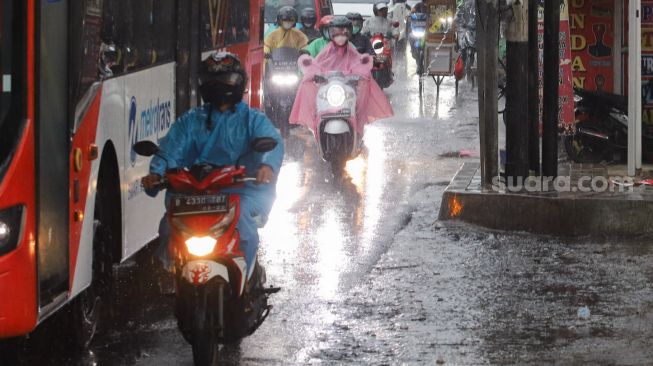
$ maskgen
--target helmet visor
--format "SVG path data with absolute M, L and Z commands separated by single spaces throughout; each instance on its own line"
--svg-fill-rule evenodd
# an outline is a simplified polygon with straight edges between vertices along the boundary
M 206 77 L 202 80 L 200 80 L 201 85 L 219 86 L 219 84 L 224 85 L 231 86 L 235 86 L 243 84 L 244 82 L 243 76 L 239 73 L 235 72 L 224 73 L 215 75 L 211 75 Z
M 329 30 L 329 35 L 332 39 L 337 36 L 342 35 L 346 35 L 349 39 L 351 36 L 351 31 L 349 28 L 343 27 L 330 27 Z

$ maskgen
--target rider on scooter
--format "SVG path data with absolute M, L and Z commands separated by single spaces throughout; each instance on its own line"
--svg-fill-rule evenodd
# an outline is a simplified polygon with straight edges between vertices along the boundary
M 275 198 L 276 178 L 282 163 L 284 151 L 282 139 L 270 120 L 260 111 L 249 108 L 242 100 L 247 83 L 247 76 L 237 55 L 225 52 L 215 52 L 200 65 L 199 80 L 199 90 L 205 104 L 190 110 L 178 118 L 160 144 L 160 156 L 155 156 L 150 163 L 150 174 L 141 179 L 147 195 L 154 196 L 158 193 L 157 187 L 167 169 L 188 167 L 195 164 L 206 163 L 218 166 L 241 164 L 245 166 L 248 174 L 256 177 L 256 184 L 247 183 L 244 187 L 230 191 L 240 195 L 240 216 L 237 228 L 240 234 L 241 242 L 240 246 L 244 252 L 248 268 L 252 268 L 259 242 L 257 229 L 265 223 Z M 159 227 L 160 244 L 157 253 L 166 268 L 170 268 L 171 262 L 168 248 L 170 231 L 165 215 Z M 278 141 L 275 149 L 262 155 L 253 153 L 250 147 L 250 142 L 259 137 L 271 137 Z M 166 192 L 166 207 L 171 196 Z
M 372 36 L 377 34 L 381 34 L 388 38 L 397 38 L 399 35 L 399 30 L 393 27 L 393 23 L 387 19 L 388 13 L 388 4 L 383 1 L 373 4 L 373 10 L 374 16 L 367 19 L 363 24 L 361 32 L 363 35 Z
M 310 43 L 307 49 L 311 57 L 316 58 L 321 51 L 329 42 L 328 28 L 330 23 L 335 17 L 332 15 L 326 15 L 321 18 L 319 25 L 319 30 L 321 37 L 314 40 Z
M 308 39 L 309 43 L 316 39 L 321 37 L 320 31 L 315 28 L 317 20 L 317 16 L 315 10 L 310 8 L 306 8 L 301 11 L 300 22 L 302 26 L 301 31 L 305 34 Z
M 345 15 L 352 23 L 352 36 L 350 41 L 356 48 L 359 53 L 363 54 L 367 54 L 374 55 L 374 51 L 372 47 L 370 37 L 362 34 L 361 33 L 362 27 L 364 20 L 361 14 L 356 12 L 350 12 Z
M 295 28 L 298 18 L 297 10 L 290 6 L 285 6 L 280 8 L 277 14 L 277 23 L 279 27 L 266 36 L 264 42 L 264 51 L 265 55 L 269 55 L 273 49 L 285 47 L 295 48 L 299 50 L 306 48 L 308 44 L 308 39 L 303 32 Z

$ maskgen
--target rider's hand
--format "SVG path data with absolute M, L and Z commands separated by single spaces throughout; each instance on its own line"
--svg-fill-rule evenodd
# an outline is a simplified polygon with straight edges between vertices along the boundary
M 258 170 L 256 176 L 256 184 L 267 184 L 271 182 L 274 178 L 274 173 L 271 167 L 267 165 L 262 165 Z
M 161 183 L 161 176 L 157 174 L 153 173 L 151 173 L 141 179 L 141 183 L 144 188 L 147 189 L 155 188 L 157 185 Z

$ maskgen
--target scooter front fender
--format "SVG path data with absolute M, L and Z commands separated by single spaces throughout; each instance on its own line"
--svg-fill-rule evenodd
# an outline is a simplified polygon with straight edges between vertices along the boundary
M 229 283 L 229 277 L 228 268 L 222 264 L 208 260 L 194 260 L 184 264 L 182 271 L 182 276 L 189 284 L 198 286 L 206 284 L 211 279 L 218 276 L 225 280 L 225 282 Z

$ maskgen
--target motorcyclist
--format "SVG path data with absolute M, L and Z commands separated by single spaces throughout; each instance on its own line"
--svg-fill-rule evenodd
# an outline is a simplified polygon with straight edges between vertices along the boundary
M 388 15 L 388 20 L 392 23 L 398 23 L 397 31 L 398 33 L 398 39 L 396 49 L 405 51 L 406 41 L 408 34 L 406 31 L 406 21 L 411 12 L 407 6 L 405 0 L 393 0 L 394 4 L 392 6 L 389 10 Z M 398 55 L 404 55 L 404 52 L 398 52 Z
M 257 110 L 249 108 L 242 100 L 247 83 L 247 76 L 237 56 L 226 52 L 215 52 L 201 63 L 199 74 L 199 88 L 204 104 L 188 111 L 178 118 L 160 144 L 160 156 L 155 156 L 150 163 L 150 174 L 142 178 L 142 184 L 148 195 L 155 196 L 158 192 L 157 188 L 167 169 L 189 167 L 196 164 L 207 163 L 215 166 L 234 165 L 238 163 L 245 166 L 248 174 L 256 177 L 256 184 L 247 183 L 244 187 L 231 189 L 227 192 L 240 194 L 240 216 L 237 227 L 241 240 L 241 247 L 245 255 L 248 268 L 252 268 L 259 242 L 257 229 L 265 223 L 275 198 L 276 179 L 282 162 L 284 151 L 282 140 L 272 123 L 264 114 Z M 157 253 L 168 270 L 171 265 L 168 245 L 170 233 L 167 220 L 164 216 L 159 227 L 160 245 Z M 250 142 L 259 137 L 272 137 L 279 143 L 274 150 L 264 154 L 253 153 L 250 147 Z M 166 206 L 174 192 L 166 192 Z
M 406 31 L 408 35 L 412 35 L 412 30 L 411 23 L 413 16 L 417 19 L 422 18 L 427 20 L 428 14 L 428 7 L 422 2 L 420 2 L 415 4 L 411 10 L 411 16 L 407 20 L 406 27 Z M 417 59 L 417 55 L 416 52 L 414 42 L 410 41 L 411 53 L 413 58 Z M 422 17 L 416 16 L 423 13 Z
M 302 26 L 301 31 L 305 34 L 308 39 L 309 43 L 316 39 L 321 37 L 320 32 L 315 27 L 317 20 L 317 16 L 315 10 L 311 8 L 306 8 L 301 11 L 300 22 Z
M 326 15 L 321 18 L 319 24 L 319 30 L 321 37 L 316 39 L 311 42 L 307 48 L 308 51 L 313 58 L 317 57 L 321 50 L 330 42 L 328 31 L 329 23 L 334 19 L 334 15 Z
M 351 21 L 344 16 L 337 16 L 329 23 L 328 34 L 331 40 L 314 60 L 305 56 L 299 57 L 299 62 L 303 67 L 304 77 L 297 92 L 289 120 L 291 124 L 299 124 L 308 126 L 314 132 L 318 123 L 315 112 L 317 108 L 316 102 L 317 88 L 314 77 L 321 74 L 327 74 L 333 71 L 341 71 L 346 75 L 356 75 L 360 77 L 357 88 L 357 96 L 355 129 L 362 134 L 364 125 L 375 120 L 392 116 L 392 108 L 386 96 L 371 76 L 372 62 L 370 55 L 361 55 L 349 41 L 353 27 Z
M 397 29 L 393 27 L 393 23 L 387 19 L 388 13 L 388 4 L 383 1 L 373 4 L 373 10 L 374 16 L 367 19 L 363 24 L 361 33 L 368 36 L 373 36 L 377 34 L 381 34 L 389 38 L 397 38 L 399 34 Z
M 297 10 L 290 6 L 285 6 L 280 8 L 277 14 L 277 24 L 279 27 L 266 36 L 264 42 L 264 54 L 269 55 L 273 49 L 285 47 L 295 48 L 299 50 L 306 48 L 308 44 L 308 39 L 303 32 L 295 28 L 298 18 Z
M 350 41 L 356 48 L 359 53 L 363 54 L 367 54 L 374 55 L 374 51 L 372 47 L 370 37 L 362 34 L 361 33 L 362 27 L 364 20 L 361 14 L 357 12 L 350 12 L 345 15 L 352 23 L 352 36 Z

